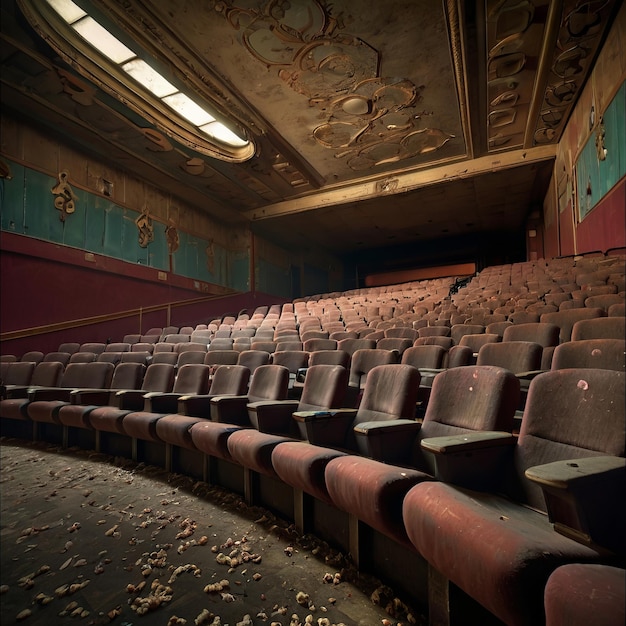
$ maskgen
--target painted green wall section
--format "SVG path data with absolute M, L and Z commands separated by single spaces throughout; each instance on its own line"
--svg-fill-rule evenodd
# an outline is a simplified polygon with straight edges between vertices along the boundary
M 60 213 L 54 206 L 54 195 L 51 190 L 57 183 L 56 179 L 10 161 L 11 179 L 0 179 L 0 226 L 3 231 L 24 235 L 106 256 L 242 291 L 249 290 L 249 255 L 241 252 L 231 253 L 205 239 L 179 231 L 179 248 L 172 256 L 171 265 L 164 224 L 153 219 L 154 239 L 145 249 L 139 245 L 138 231 L 135 221 L 139 214 L 135 211 L 120 206 L 100 196 L 72 187 L 75 198 L 75 211 L 61 220 Z M 285 295 L 282 288 L 277 291 L 275 295 Z
M 577 197 L 581 221 L 615 185 L 626 173 L 626 82 L 624 82 L 603 115 L 604 127 L 604 145 L 607 152 L 604 160 L 599 159 L 596 144 L 597 137 L 596 132 L 592 133 L 579 156 L 576 165 Z

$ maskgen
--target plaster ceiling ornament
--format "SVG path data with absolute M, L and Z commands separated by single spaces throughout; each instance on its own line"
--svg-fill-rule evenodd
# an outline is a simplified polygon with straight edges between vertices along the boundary
M 69 183 L 69 175 L 67 171 L 61 171 L 58 175 L 58 182 L 50 191 L 56 196 L 54 202 L 55 209 L 59 210 L 59 218 L 63 223 L 65 220 L 67 215 L 70 215 L 75 212 L 75 204 L 76 198 Z
M 261 2 L 255 7 L 245 6 L 235 0 L 215 3 L 215 7 L 239 33 L 240 41 L 249 53 L 269 68 L 277 67 L 279 76 L 290 88 L 308 99 L 308 104 L 325 113 L 326 120 L 314 128 L 312 136 L 320 146 L 335 150 L 335 158 L 344 159 L 352 170 L 367 170 L 383 164 L 399 161 L 439 149 L 455 136 L 440 129 L 423 128 L 416 106 L 422 99 L 423 86 L 419 88 L 407 78 L 385 77 L 380 75 L 381 58 L 377 50 L 361 39 L 343 31 L 337 18 L 332 17 L 330 5 L 324 6 L 316 0 L 277 1 Z M 416 133 L 424 133 L 429 141 L 416 140 Z M 515 67 L 521 62 L 515 57 Z

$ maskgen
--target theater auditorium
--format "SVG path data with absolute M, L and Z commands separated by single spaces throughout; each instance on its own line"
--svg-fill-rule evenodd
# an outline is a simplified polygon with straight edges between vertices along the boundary
M 622 626 L 626 620 L 626 6 L 619 0 L 5 0 L 0 5 L 0 384 L 0 623 L 159 626 Z

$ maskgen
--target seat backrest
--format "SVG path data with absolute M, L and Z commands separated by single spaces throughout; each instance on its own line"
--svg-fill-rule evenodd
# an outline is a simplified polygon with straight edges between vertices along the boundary
M 197 351 L 185 351 L 178 354 L 176 363 L 178 367 L 189 364 L 204 364 L 205 352 Z
M 348 380 L 348 371 L 344 367 L 337 365 L 314 365 L 308 369 L 297 411 L 321 410 L 341 407 L 346 396 Z
M 79 349 L 79 352 L 91 352 L 97 355 L 105 351 L 106 347 L 106 343 L 94 342 L 82 343 Z
M 485 334 L 497 334 L 502 338 L 505 329 L 512 325 L 512 322 L 507 320 L 505 321 L 493 322 L 489 324 L 485 327 Z
M 208 351 L 219 350 L 229 350 L 233 349 L 234 340 L 229 337 L 214 337 L 211 341 L 208 346 Z
M 58 387 L 67 388 L 77 388 L 106 389 L 110 388 L 113 374 L 115 368 L 113 364 L 108 362 L 90 362 L 86 363 L 69 363 L 66 367 Z
M 191 334 L 185 334 L 173 333 L 165 335 L 163 341 L 166 343 L 170 343 L 177 344 L 183 342 L 190 342 Z
M 2 378 L 2 383 L 6 385 L 20 385 L 25 386 L 30 384 L 35 368 L 37 364 L 35 362 L 27 361 L 15 362 L 6 363 L 7 366 Z
M 303 348 L 305 351 L 312 352 L 320 350 L 333 350 L 337 349 L 337 341 L 326 338 L 321 338 L 318 337 L 314 338 L 307 339 L 303 341 Z
M 617 317 L 599 317 L 595 318 L 580 320 L 574 323 L 572 328 L 571 339 L 573 341 L 596 339 L 626 339 L 626 319 Z
M 401 357 L 406 349 L 411 348 L 414 341 L 408 338 L 394 337 L 385 337 L 376 341 L 376 349 L 391 350 L 397 351 L 400 356 Z
M 473 353 L 478 353 L 485 344 L 500 342 L 501 337 L 497 334 L 484 332 L 477 334 L 467 334 L 462 336 L 458 345 L 461 346 L 466 346 L 470 348 Z
M 419 436 L 413 450 L 412 465 L 432 473 L 432 469 L 419 444 L 421 440 L 430 437 L 456 435 L 467 431 L 490 430 L 511 432 L 514 424 L 513 418 L 520 398 L 520 383 L 511 371 L 495 366 L 476 366 L 451 368 L 440 373 L 434 378 L 430 395 Z
M 443 367 L 449 368 L 465 366 L 473 364 L 474 356 L 472 348 L 465 346 L 456 345 L 447 350 L 443 362 Z
M 210 366 L 202 364 L 189 364 L 178 367 L 175 381 L 172 392 L 186 394 L 207 394 L 209 389 L 209 382 Z
M 173 352 L 158 352 L 153 354 L 151 362 L 153 364 L 166 364 L 177 365 L 178 361 L 178 354 Z
M 355 425 L 363 422 L 385 420 L 400 418 L 415 419 L 417 395 L 421 378 L 418 370 L 412 366 L 397 363 L 377 366 L 370 370 L 366 380 L 365 386 L 354 423 Z
M 105 352 L 125 352 L 130 351 L 131 344 L 127 342 L 115 342 L 107 344 L 105 348 Z
M 529 322 L 527 323 L 514 324 L 513 326 L 506 328 L 503 334 L 503 342 L 514 341 L 531 341 L 539 344 L 543 347 L 554 346 L 558 345 L 560 329 L 558 325 L 547 322 Z
M 121 358 L 122 352 L 109 352 L 105 351 L 97 356 L 96 361 L 101 362 L 107 362 L 111 363 L 115 365 L 120 362 Z
M 276 352 L 283 351 L 303 351 L 303 345 L 302 341 L 284 341 L 280 340 L 276 342 Z
M 140 389 L 145 374 L 146 368 L 142 363 L 127 362 L 118 364 L 115 368 L 110 386 L 111 389 Z
M 73 353 L 70 358 L 69 363 L 83 363 L 92 362 L 96 360 L 99 354 L 93 352 L 85 351 L 78 351 L 80 352 Z
M 626 367 L 626 341 L 618 339 L 590 339 L 586 340 L 572 341 L 560 345 L 555 348 L 551 364 L 551 370 L 571 368 L 597 368 L 624 371 Z
M 154 350 L 154 344 L 147 342 L 138 342 L 131 345 L 131 352 L 148 352 L 152 354 Z
M 407 349 L 402 355 L 401 363 L 409 365 L 418 368 L 423 368 L 438 369 L 442 368 L 444 358 L 446 351 L 443 347 L 434 345 L 419 345 Z
M 342 350 L 319 350 L 309 353 L 308 367 L 319 364 L 340 365 L 348 369 L 351 361 L 351 356 L 346 352 Z
M 25 362 L 32 362 L 36 364 L 41 362 L 44 358 L 44 353 L 40 351 L 30 351 L 25 353 L 24 353 L 20 359 L 20 361 Z
M 120 363 L 139 363 L 147 365 L 149 361 L 152 357 L 151 353 L 147 351 L 142 352 L 136 351 L 129 351 L 131 352 L 121 353 Z
M 376 341 L 367 337 L 362 339 L 354 338 L 349 338 L 343 339 L 337 342 L 337 349 L 343 350 L 347 352 L 352 356 L 356 350 L 363 349 L 372 349 L 376 348 Z
M 250 371 L 247 367 L 240 365 L 219 365 L 214 373 L 209 391 L 213 395 L 246 395 L 250 378 Z
M 518 441 L 514 454 L 513 473 L 509 490 L 512 497 L 542 511 L 547 511 L 541 487 L 526 478 L 524 472 L 530 467 L 563 460 L 606 455 L 621 457 L 625 455 L 626 430 L 625 411 L 625 395 L 626 373 L 600 369 L 583 369 L 571 368 L 543 373 L 534 378 L 530 384 Z
M 283 400 L 287 398 L 289 379 L 289 370 L 285 367 L 279 365 L 269 364 L 257 368 L 254 375 L 251 380 L 248 395 L 249 402 L 254 402 L 264 400 Z
M 425 337 L 420 337 L 414 341 L 414 345 L 438 345 L 448 350 L 454 345 L 454 341 L 452 337 L 440 336 L 429 336 Z
M 410 327 L 391 327 L 393 328 L 388 328 L 383 331 L 385 337 L 406 338 L 411 339 L 411 342 L 418 338 L 419 334 L 417 329 Z
M 623 295 L 615 294 L 607 294 L 592 295 L 586 298 L 584 302 L 585 307 L 595 308 L 594 307 L 602 308 L 606 313 L 611 305 L 616 304 L 624 303 L 624 299 Z
M 43 362 L 55 361 L 60 362 L 67 366 L 70 360 L 72 355 L 68 352 L 62 352 L 50 352 L 44 355 Z
M 501 367 L 507 369 L 515 374 L 541 369 L 542 346 L 537 343 L 526 341 L 509 341 L 505 343 L 502 342 L 486 344 L 481 347 L 478 353 L 477 361 L 477 365 L 491 365 Z
M 607 313 L 609 317 L 622 317 L 622 318 L 626 316 L 626 306 L 623 302 L 618 304 L 612 304 L 608 309 Z
M 282 351 L 277 351 L 272 354 L 271 362 L 277 365 L 281 365 L 287 368 L 291 374 L 297 373 L 299 369 L 307 367 L 309 360 L 309 353 L 302 350 L 286 350 Z
M 443 337 L 451 337 L 451 327 L 449 326 L 439 325 L 441 326 L 428 326 L 418 329 L 419 338 L 432 337 L 436 336 Z
M 60 383 L 65 367 L 63 363 L 54 361 L 46 362 L 45 361 L 36 365 L 30 383 L 31 386 L 51 387 L 58 387 Z
M 152 363 L 147 367 L 141 389 L 147 392 L 171 392 L 175 381 L 176 368 L 173 364 L 163 363 Z
M 67 352 L 71 354 L 80 351 L 80 343 L 74 342 L 64 342 L 59 345 L 58 352 Z
M 464 335 L 473 334 L 479 334 L 485 332 L 485 326 L 481 324 L 466 324 L 456 324 L 451 327 L 450 331 L 450 335 L 453 340 L 455 345 L 459 345 L 461 339 Z
M 534 323 L 538 323 L 540 318 L 539 314 L 535 312 L 523 310 L 524 311 L 516 311 L 509 315 L 508 320 L 515 324 Z
M 540 321 L 556 324 L 560 328 L 559 341 L 563 343 L 570 340 L 573 326 L 576 322 L 582 319 L 588 319 L 606 316 L 605 311 L 600 308 L 584 307 L 582 308 L 572 309 L 550 313 L 541 314 Z
M 204 357 L 204 364 L 212 366 L 219 365 L 236 365 L 240 354 L 238 351 L 230 349 L 224 350 L 214 349 L 216 350 L 209 350 Z
M 203 353 L 207 352 L 207 344 L 202 343 L 198 342 L 193 342 L 181 342 L 176 344 L 174 350 L 176 352 L 179 354 L 190 351 L 197 351 Z
M 349 386 L 364 389 L 368 375 L 374 367 L 386 364 L 398 363 L 399 359 L 398 353 L 394 351 L 375 348 L 376 349 L 358 349 L 352 355 L 349 373 Z
M 242 365 L 246 367 L 250 370 L 251 375 L 253 375 L 258 367 L 269 364 L 270 360 L 270 353 L 262 350 L 245 350 L 239 353 L 237 363 L 238 365 Z

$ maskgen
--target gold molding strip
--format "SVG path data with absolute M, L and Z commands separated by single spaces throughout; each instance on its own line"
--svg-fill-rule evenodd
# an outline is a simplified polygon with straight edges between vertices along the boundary
M 249 211 L 243 214 L 252 221 L 256 221 L 333 206 L 369 199 L 378 196 L 409 192 L 427 186 L 470 177 L 556 158 L 557 146 L 552 144 L 527 149 L 522 149 L 479 157 L 469 161 L 462 161 L 438 167 L 397 174 L 392 177 L 393 183 L 380 184 L 380 179 L 328 190 L 318 193 L 270 205 Z

